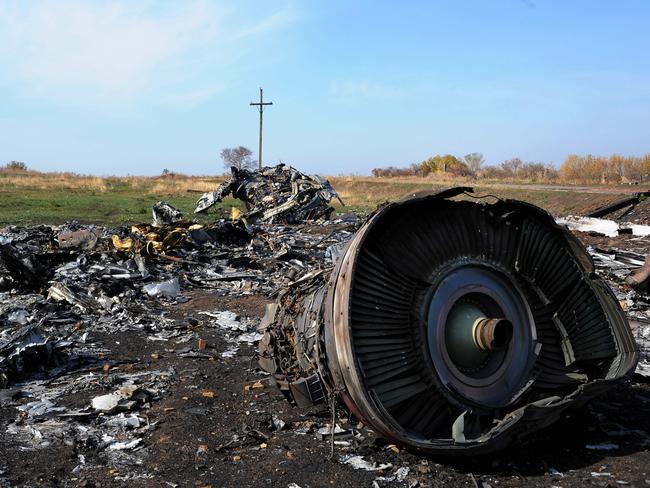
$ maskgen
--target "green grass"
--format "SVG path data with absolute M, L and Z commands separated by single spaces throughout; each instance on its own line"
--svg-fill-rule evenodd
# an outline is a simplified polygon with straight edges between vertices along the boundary
M 232 206 L 242 207 L 239 201 L 228 199 L 209 210 L 208 214 L 195 216 L 193 212 L 199 194 L 167 195 L 154 195 L 135 193 L 126 188 L 122 191 L 115 191 L 108 193 L 96 193 L 88 191 L 50 190 L 45 192 L 40 190 L 0 191 L 0 225 L 60 224 L 70 220 L 75 220 L 85 223 L 90 223 L 111 225 L 151 222 L 151 208 L 158 200 L 165 200 L 182 211 L 186 217 L 206 221 L 213 220 L 215 212 L 229 211 Z

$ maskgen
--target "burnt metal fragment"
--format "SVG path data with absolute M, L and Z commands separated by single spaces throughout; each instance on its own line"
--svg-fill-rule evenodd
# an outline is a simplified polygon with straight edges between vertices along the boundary
M 165 201 L 160 201 L 153 205 L 152 209 L 153 225 L 156 226 L 170 225 L 183 219 L 183 215 L 181 211 Z
M 300 223 L 306 220 L 316 220 L 329 217 L 333 210 L 329 204 L 332 199 L 336 198 L 343 204 L 339 196 L 327 180 L 317 175 L 306 175 L 287 165 L 281 164 L 275 166 L 262 168 L 259 172 L 231 167 L 232 176 L 214 191 L 203 194 L 197 203 L 195 213 L 202 213 L 229 195 L 240 200 L 246 205 L 247 213 L 243 216 L 250 221 L 258 220 L 271 223 Z
M 600 207 L 586 215 L 589 217 L 596 218 L 600 218 L 622 209 L 628 208 L 625 213 L 629 212 L 635 206 L 650 196 L 650 191 L 641 191 L 630 197 L 627 197 L 611 204 Z
M 74 340 L 59 337 L 57 338 L 44 336 L 38 327 L 47 321 L 45 319 L 37 324 L 30 324 L 20 327 L 15 332 L 10 332 L 0 339 L 0 388 L 6 388 L 10 382 L 30 372 L 41 371 L 52 365 L 56 365 L 60 362 L 65 362 L 66 351 L 74 344 Z
M 0 245 L 0 267 L 5 268 L 12 279 L 13 284 L 22 288 L 32 290 L 37 290 L 41 288 L 48 278 L 48 273 L 44 272 L 35 256 L 25 254 L 18 248 L 12 244 Z
M 261 323 L 260 363 L 290 400 L 300 405 L 324 403 L 336 395 L 351 413 L 385 439 L 424 452 L 461 455 L 492 452 L 556 421 L 565 409 L 582 405 L 634 370 L 639 355 L 629 325 L 610 289 L 594 271 L 593 263 L 583 246 L 545 211 L 524 202 L 509 200 L 451 200 L 472 189 L 456 188 L 434 193 L 414 195 L 384 206 L 368 219 L 350 241 L 333 268 L 307 274 L 284 289 Z

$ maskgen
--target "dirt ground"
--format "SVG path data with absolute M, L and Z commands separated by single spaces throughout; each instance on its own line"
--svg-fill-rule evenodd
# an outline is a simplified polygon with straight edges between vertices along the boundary
M 266 486 L 295 488 L 396 486 L 401 487 L 519 487 L 650 486 L 650 456 L 647 449 L 650 430 L 650 385 L 637 376 L 587 406 L 571 412 L 552 427 L 496 455 L 466 459 L 445 459 L 410 453 L 369 436 L 353 449 L 335 445 L 333 458 L 329 438 L 321 439 L 316 430 L 330 422 L 330 411 L 302 410 L 291 407 L 277 390 L 257 381 L 265 378 L 257 368 L 252 346 L 243 345 L 235 357 L 213 359 L 181 358 L 165 343 L 150 341 L 145 334 L 136 331 L 117 334 L 98 334 L 93 338 L 110 349 L 110 357 L 120 369 L 133 372 L 173 368 L 174 376 L 164 393 L 145 412 L 149 422 L 157 426 L 145 440 L 141 464 L 120 467 L 99 465 L 76 472 L 81 454 L 89 466 L 100 457 L 91 445 L 85 449 L 64 443 L 33 451 L 22 451 L 15 439 L 4 431 L 17 418 L 15 406 L 0 408 L 0 486 L 57 486 L 114 487 L 121 486 L 262 487 Z M 172 318 L 197 318 L 200 311 L 227 310 L 258 320 L 268 300 L 263 296 L 220 297 L 204 290 L 193 290 L 187 303 L 170 306 Z M 362 456 L 369 461 L 393 465 L 383 471 L 367 472 L 341 463 L 339 457 L 347 452 Z M 222 331 L 199 324 L 195 328 L 210 350 L 221 353 L 227 347 Z M 60 400 L 67 407 L 83 406 L 103 391 L 85 391 Z M 374 481 L 379 477 L 388 477 L 399 468 L 408 467 L 408 474 L 403 481 Z M 273 416 L 286 423 L 282 431 L 274 427 Z M 344 427 L 354 426 L 341 415 L 336 421 Z M 617 445 L 610 450 L 597 450 L 586 446 Z

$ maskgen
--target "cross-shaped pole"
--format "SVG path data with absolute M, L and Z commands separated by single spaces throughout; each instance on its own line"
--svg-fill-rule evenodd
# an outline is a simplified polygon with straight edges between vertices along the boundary
M 257 106 L 259 110 L 260 117 L 259 138 L 259 145 L 258 158 L 259 170 L 263 169 L 262 168 L 262 141 L 263 119 L 263 114 L 264 106 L 271 105 L 274 103 L 272 102 L 263 102 L 263 90 L 264 89 L 260 88 L 260 102 L 251 102 L 249 106 Z

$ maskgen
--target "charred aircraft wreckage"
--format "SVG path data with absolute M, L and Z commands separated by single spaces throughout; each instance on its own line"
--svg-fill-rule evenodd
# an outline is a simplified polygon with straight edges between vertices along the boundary
M 290 224 L 330 217 L 334 209 L 329 204 L 335 197 L 343 206 L 343 202 L 328 180 L 316 175 L 307 175 L 285 164 L 280 164 L 275 166 L 262 168 L 259 172 L 231 167 L 231 177 L 220 185 L 215 191 L 204 193 L 197 203 L 195 213 L 203 213 L 229 194 L 245 203 L 247 211 L 243 218 L 249 221 L 259 220 L 270 223 L 285 223 Z
M 492 452 L 556 421 L 567 408 L 579 406 L 633 372 L 639 355 L 625 316 L 607 284 L 595 274 L 593 262 L 580 242 L 541 209 L 521 201 L 484 199 L 473 194 L 471 188 L 454 188 L 435 193 L 414 195 L 382 207 L 365 222 L 345 247 L 333 268 L 313 271 L 294 281 L 268 309 L 261 326 L 260 363 L 291 402 L 301 406 L 326 404 L 340 399 L 350 413 L 384 438 L 418 451 L 448 455 L 469 455 Z M 451 200 L 464 193 L 474 200 Z

